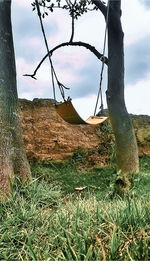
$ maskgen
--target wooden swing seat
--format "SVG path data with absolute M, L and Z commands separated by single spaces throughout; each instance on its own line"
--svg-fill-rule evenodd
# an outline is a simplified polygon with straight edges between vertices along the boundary
M 81 118 L 73 106 L 71 100 L 65 102 L 57 104 L 55 107 L 56 111 L 60 116 L 62 119 L 71 124 L 87 124 L 96 125 L 101 123 L 108 119 L 108 117 L 102 116 L 103 117 L 95 116 L 91 116 L 85 121 Z

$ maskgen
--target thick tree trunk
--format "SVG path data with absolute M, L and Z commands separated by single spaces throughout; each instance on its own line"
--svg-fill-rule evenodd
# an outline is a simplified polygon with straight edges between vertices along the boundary
M 23 142 L 18 111 L 18 101 L 16 83 L 16 72 L 14 51 L 12 34 L 11 17 L 11 0 L 1 0 L 0 3 L 0 196 L 6 196 L 10 191 L 10 183 L 13 182 L 14 174 L 17 174 L 22 181 L 30 179 L 31 175 L 30 170 L 25 151 Z
M 133 127 L 128 113 L 125 105 L 124 96 L 124 42 L 123 44 L 124 35 L 122 29 L 120 18 L 121 14 L 120 6 L 121 0 L 114 1 L 110 1 L 109 17 L 108 24 L 108 88 L 106 93 L 107 95 L 107 101 L 110 119 L 115 137 L 117 157 L 118 163 L 118 172 L 122 175 L 127 176 L 127 174 L 137 173 L 139 170 L 139 165 L 137 144 Z M 121 180 L 119 185 L 119 179 L 118 184 L 119 186 L 122 182 L 123 187 L 124 185 Z
M 128 174 L 137 173 L 139 169 L 138 149 L 134 131 L 129 115 L 127 111 L 124 99 L 124 41 L 123 43 L 124 35 L 122 29 L 120 17 L 121 17 L 121 0 L 109 0 L 108 5 L 110 6 L 106 7 L 101 0 L 91 0 L 103 14 L 107 21 L 107 12 L 109 7 L 108 19 L 108 86 L 106 94 L 107 96 L 107 101 L 110 119 L 115 137 L 117 157 L 118 161 L 118 173 L 127 177 Z

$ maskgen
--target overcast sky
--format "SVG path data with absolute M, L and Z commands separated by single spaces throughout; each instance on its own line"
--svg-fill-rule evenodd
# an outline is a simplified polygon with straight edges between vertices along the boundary
M 127 108 L 129 113 L 140 114 L 146 114 L 150 115 L 150 29 L 150 0 L 122 0 L 122 23 L 125 36 L 125 96 Z M 17 70 L 18 92 L 20 98 L 24 98 L 32 100 L 34 98 L 53 98 L 51 81 L 50 68 L 48 61 L 43 64 L 37 76 L 37 81 L 23 76 L 23 74 L 32 73 L 38 63 L 46 53 L 38 18 L 35 12 L 32 13 L 31 0 L 12 0 L 12 18 Z M 95 56 L 83 48 L 73 47 L 69 48 L 65 47 L 55 52 L 52 58 L 59 80 L 71 90 L 66 91 L 66 97 L 70 95 L 76 108 L 82 117 L 86 118 L 93 113 L 99 86 L 99 76 L 101 65 Z M 102 53 L 105 25 L 103 16 L 98 10 L 82 16 L 76 23 L 75 36 L 74 40 L 88 42 L 93 45 Z M 58 44 L 69 40 L 71 31 L 70 22 L 70 18 L 65 11 L 57 11 L 54 14 L 50 13 L 48 18 L 44 19 L 44 23 L 46 31 L 50 49 Z M 103 84 L 103 94 L 106 108 L 105 93 L 107 82 L 106 70 L 105 69 Z M 61 98 L 57 90 L 57 98 L 60 102 Z

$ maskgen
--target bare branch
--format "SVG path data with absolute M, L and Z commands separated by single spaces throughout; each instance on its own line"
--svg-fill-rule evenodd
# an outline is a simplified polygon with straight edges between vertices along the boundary
M 37 79 L 34 75 L 33 73 L 33 75 L 27 74 L 22 75 L 24 76 L 28 76 L 34 79 L 34 80 L 38 80 Z
M 103 3 L 101 0 L 91 0 L 93 4 L 95 4 L 98 9 L 103 13 L 104 17 L 106 17 L 107 12 L 107 8 Z
M 59 45 L 55 47 L 46 54 L 40 62 L 34 71 L 34 73 L 30 75 L 28 74 L 23 75 L 25 76 L 29 76 L 35 79 L 36 79 L 35 76 L 37 72 L 41 66 L 42 64 L 45 60 L 50 54 L 52 57 L 53 52 L 62 47 L 69 46 L 79 46 L 84 47 L 92 52 L 99 60 L 104 61 L 105 64 L 108 65 L 108 58 L 103 56 L 97 49 L 96 51 L 96 48 L 87 43 L 79 41 L 80 42 L 68 42 L 62 43 Z

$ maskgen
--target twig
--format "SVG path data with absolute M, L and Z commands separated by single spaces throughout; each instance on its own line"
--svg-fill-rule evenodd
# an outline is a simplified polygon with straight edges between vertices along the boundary
M 35 75 L 25 74 L 22 76 L 28 76 L 36 80 L 38 79 L 35 77 L 33 76 Z

